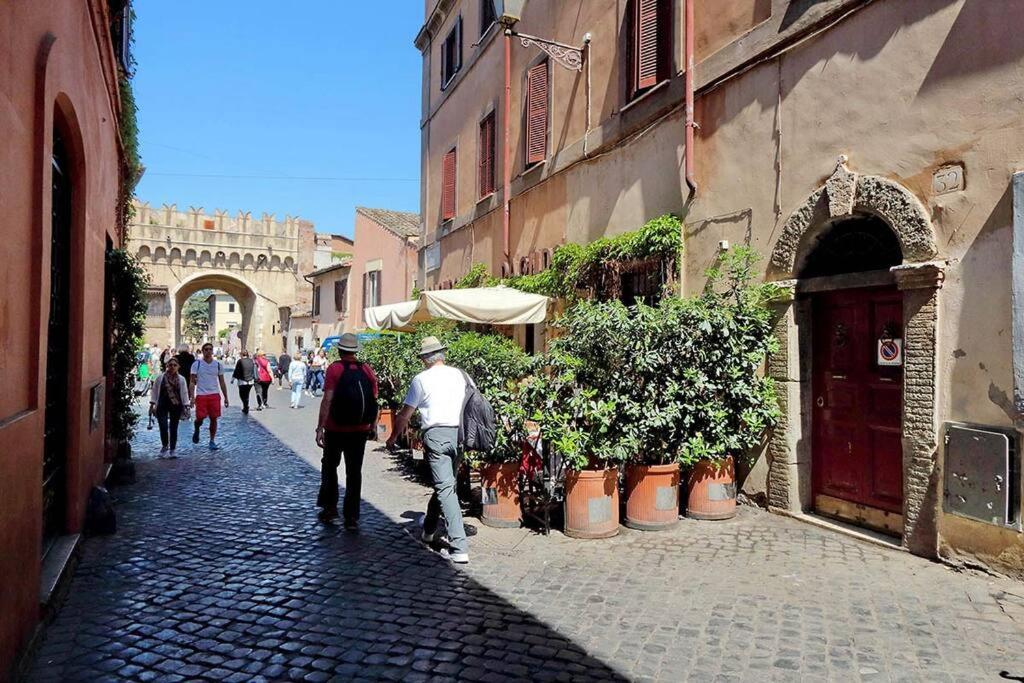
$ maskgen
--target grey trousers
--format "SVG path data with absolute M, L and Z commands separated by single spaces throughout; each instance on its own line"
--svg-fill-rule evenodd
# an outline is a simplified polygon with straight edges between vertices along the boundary
M 437 528 L 440 515 L 444 514 L 451 552 L 468 553 L 468 545 L 460 506 L 456 491 L 456 474 L 461 461 L 461 454 L 458 448 L 458 427 L 433 427 L 423 433 L 423 444 L 426 458 L 431 469 L 434 491 L 428 505 L 423 529 L 427 533 L 433 533 Z

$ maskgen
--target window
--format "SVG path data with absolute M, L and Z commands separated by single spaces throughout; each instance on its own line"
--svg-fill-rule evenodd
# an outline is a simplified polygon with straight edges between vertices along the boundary
M 336 281 L 334 284 L 334 289 L 335 311 L 343 314 L 347 312 L 347 278 L 345 279 Z
M 495 191 L 495 115 L 493 111 L 480 122 L 479 141 L 479 197 L 483 198 Z
M 630 67 L 628 71 L 629 79 L 629 94 L 631 99 L 670 77 L 672 57 L 672 41 L 671 0 L 632 0 L 629 13 L 630 28 L 629 32 L 630 46 L 629 53 Z
M 547 152 L 548 116 L 549 88 L 548 83 L 549 73 L 547 60 L 527 70 L 526 97 L 526 131 L 525 140 L 527 165 L 531 165 L 545 160 Z
M 381 270 L 364 273 L 363 278 L 363 308 L 367 308 L 381 305 Z
M 232 313 L 236 311 L 234 303 L 229 303 L 228 306 L 228 312 Z
M 494 4 L 494 0 L 480 0 L 480 37 L 482 38 L 487 32 L 496 22 L 496 13 Z
M 442 91 L 448 85 L 462 66 L 462 20 L 460 16 L 442 45 L 441 66 Z
M 321 287 L 318 285 L 314 287 L 312 309 L 312 315 L 315 317 L 320 315 Z
M 453 148 L 445 154 L 442 164 L 442 194 L 441 201 L 442 221 L 452 220 L 456 214 L 456 148 Z

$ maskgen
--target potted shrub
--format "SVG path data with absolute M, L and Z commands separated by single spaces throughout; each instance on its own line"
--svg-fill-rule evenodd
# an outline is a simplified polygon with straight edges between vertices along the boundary
M 619 526 L 618 465 L 621 459 L 617 440 L 612 429 L 616 407 L 615 401 L 601 398 L 597 390 L 583 385 L 578 381 L 577 371 L 581 365 L 580 359 L 557 351 L 547 356 L 548 370 L 528 382 L 524 393 L 525 401 L 533 410 L 532 417 L 540 426 L 543 442 L 551 457 L 560 458 L 565 468 L 564 532 L 567 536 L 586 539 L 607 538 L 617 534 Z
M 487 453 L 476 454 L 474 464 L 480 472 L 482 509 L 481 522 L 493 527 L 516 528 L 523 522 L 520 504 L 519 469 L 525 432 L 526 411 L 522 403 L 518 383 L 529 371 L 533 364 L 532 359 L 512 340 L 499 335 L 464 332 L 458 335 L 449 343 L 448 360 L 452 366 L 465 370 L 474 380 L 481 392 L 487 397 L 495 411 L 497 431 L 495 448 Z
M 558 349 L 568 350 L 581 359 L 578 380 L 617 405 L 612 417 L 612 430 L 618 437 L 618 449 L 625 462 L 626 526 L 646 530 L 661 530 L 675 525 L 679 518 L 679 481 L 680 423 L 685 406 L 677 386 L 679 370 L 676 355 L 680 331 L 679 300 L 669 297 L 654 307 L 640 303 L 628 308 L 619 301 L 578 303 L 561 321 L 564 333 L 555 344 Z
M 748 248 L 736 248 L 725 254 L 720 267 L 709 270 L 705 293 L 687 303 L 683 313 L 690 319 L 685 324 L 687 342 L 683 350 L 685 373 L 681 389 L 687 409 L 682 427 L 685 431 L 679 459 L 687 469 L 688 496 L 686 515 L 698 519 L 728 519 L 736 514 L 735 459 L 748 457 L 761 442 L 766 431 L 776 423 L 780 415 L 773 381 L 759 373 L 768 355 L 777 349 L 769 302 L 779 294 L 774 284 L 752 284 L 755 253 Z

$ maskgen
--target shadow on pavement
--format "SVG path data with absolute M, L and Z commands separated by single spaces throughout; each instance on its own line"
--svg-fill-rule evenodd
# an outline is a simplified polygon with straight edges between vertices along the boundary
M 316 522 L 314 503 L 320 475 L 261 426 L 251 421 L 245 426 L 229 412 L 219 453 L 187 447 L 185 457 L 170 462 L 139 458 L 137 484 L 115 490 L 120 526 L 118 535 L 88 540 L 65 606 L 49 629 L 33 667 L 30 680 L 216 680 L 220 681 L 368 679 L 563 680 L 625 680 L 623 676 L 523 610 L 519 610 L 413 539 L 407 530 L 364 502 L 360 534 Z M 142 430 L 136 441 L 136 452 L 153 452 L 156 435 Z

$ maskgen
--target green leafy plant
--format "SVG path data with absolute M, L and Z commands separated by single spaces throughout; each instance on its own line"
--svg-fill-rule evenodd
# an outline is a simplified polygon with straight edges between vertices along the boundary
M 133 392 L 136 375 L 136 352 L 142 347 L 147 307 L 145 292 L 150 280 L 140 262 L 125 249 L 114 249 L 106 253 L 106 267 L 107 286 L 110 293 L 110 361 L 113 378 L 110 405 L 111 424 L 109 437 L 117 441 L 127 441 L 131 439 L 138 416 L 133 407 L 135 398 Z
M 779 292 L 774 285 L 753 285 L 755 253 L 740 248 L 725 255 L 720 266 L 709 273 L 709 285 L 701 295 L 690 299 L 664 298 L 655 307 L 639 303 L 628 308 L 619 302 L 579 301 L 557 323 L 562 332 L 551 344 L 552 353 L 574 358 L 574 381 L 579 388 L 615 405 L 602 449 L 616 458 L 645 464 L 692 463 L 702 459 L 744 458 L 779 417 L 773 382 L 759 373 L 767 355 L 776 348 L 768 302 Z
M 616 236 L 599 239 L 585 246 L 573 243 L 564 244 L 555 248 L 550 266 L 541 272 L 527 275 L 516 275 L 501 279 L 489 275 L 485 264 L 477 263 L 455 284 L 456 288 L 504 285 L 528 292 L 564 299 L 570 302 L 577 300 L 581 292 L 589 291 L 592 295 L 600 287 L 602 275 L 616 262 L 659 260 L 664 264 L 669 289 L 679 266 L 682 244 L 681 238 L 682 222 L 677 216 L 666 214 L 649 221 L 637 230 Z

